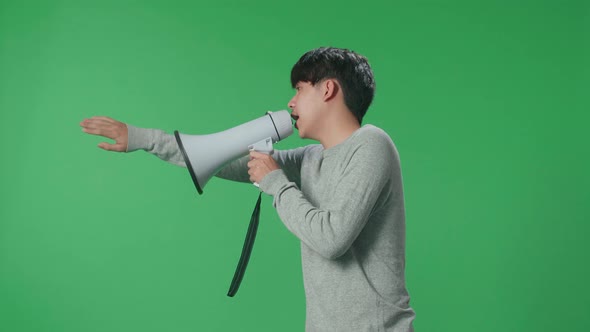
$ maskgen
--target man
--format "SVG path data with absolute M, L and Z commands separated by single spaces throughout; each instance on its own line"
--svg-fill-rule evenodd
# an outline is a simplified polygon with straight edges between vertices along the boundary
M 285 151 L 277 151 L 271 156 L 256 152 L 231 163 L 216 175 L 233 181 L 258 182 L 262 191 L 273 196 L 273 204 L 286 227 L 300 239 L 306 301 L 306 331 L 413 331 L 412 323 L 416 315 L 410 306 L 405 283 L 405 215 L 401 171 L 398 153 L 392 141 L 384 131 L 372 125 L 361 126 L 362 120 L 373 98 L 375 85 L 372 71 L 365 57 L 345 49 L 331 48 L 319 48 L 305 53 L 294 66 L 291 72 L 291 82 L 296 91 L 295 96 L 288 103 L 300 137 L 313 139 L 322 143 Z M 81 122 L 85 132 L 115 139 L 115 144 L 101 143 L 98 147 L 113 151 L 131 151 L 142 149 L 174 164 L 186 166 L 173 136 L 158 130 L 136 128 L 105 117 L 95 117 Z

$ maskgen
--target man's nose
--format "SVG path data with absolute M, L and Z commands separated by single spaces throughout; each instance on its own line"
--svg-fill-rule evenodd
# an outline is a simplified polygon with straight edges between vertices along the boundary
M 295 97 L 293 97 L 288 103 L 288 107 L 292 110 L 294 109 L 295 105 Z

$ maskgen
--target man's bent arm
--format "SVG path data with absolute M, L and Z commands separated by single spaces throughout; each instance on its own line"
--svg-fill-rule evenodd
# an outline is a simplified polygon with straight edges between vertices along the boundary
M 273 203 L 282 221 L 288 229 L 310 248 L 322 256 L 329 259 L 335 259 L 343 255 L 347 251 L 358 236 L 367 222 L 384 188 L 388 182 L 393 180 L 390 175 L 392 163 L 399 160 L 396 152 L 393 146 L 386 142 L 374 142 L 369 145 L 365 145 L 356 150 L 349 162 L 346 172 L 339 180 L 331 192 L 330 197 L 323 197 L 322 206 L 314 206 L 298 187 L 295 183 L 289 181 L 282 170 L 275 170 L 262 179 L 259 186 L 264 192 L 274 196 Z

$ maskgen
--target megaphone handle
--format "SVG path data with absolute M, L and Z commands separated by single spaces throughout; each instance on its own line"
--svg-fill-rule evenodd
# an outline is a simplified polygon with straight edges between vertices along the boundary
M 267 154 L 272 154 L 274 151 L 273 145 L 271 136 L 260 141 L 248 146 L 249 150 Z M 252 183 L 255 187 L 259 188 L 259 184 L 256 182 Z

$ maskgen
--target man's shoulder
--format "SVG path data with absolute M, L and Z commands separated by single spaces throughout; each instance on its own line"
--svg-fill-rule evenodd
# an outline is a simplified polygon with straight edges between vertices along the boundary
M 359 136 L 363 136 L 376 137 L 376 138 L 380 137 L 385 138 L 389 138 L 389 135 L 382 129 L 374 125 L 370 124 L 367 124 L 362 126 L 359 130 Z
M 360 128 L 357 136 L 358 140 L 364 144 L 369 144 L 381 148 L 389 147 L 393 147 L 394 145 L 393 141 L 389 135 L 382 129 L 376 126 L 372 125 L 365 125 Z

